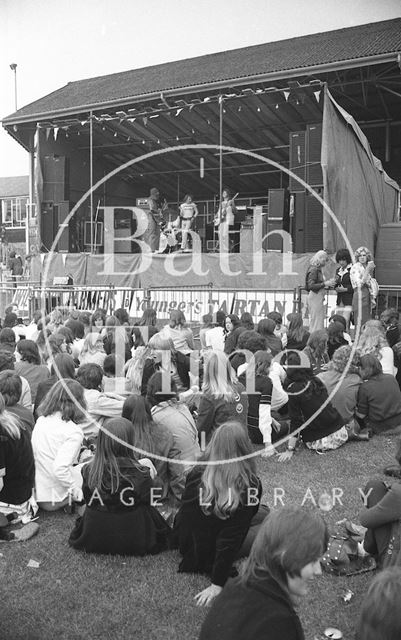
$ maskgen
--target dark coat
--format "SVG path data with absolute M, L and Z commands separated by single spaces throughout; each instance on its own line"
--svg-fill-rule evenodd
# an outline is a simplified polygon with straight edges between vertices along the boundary
M 269 578 L 259 581 L 251 580 L 243 585 L 238 577 L 229 581 L 221 593 L 214 601 L 201 629 L 199 640 L 304 640 L 304 635 L 300 621 L 288 596 L 275 580 Z
M 183 557 L 179 567 L 179 572 L 194 573 L 204 573 L 210 575 L 213 584 L 223 586 L 228 578 L 232 570 L 232 565 L 238 554 L 249 529 L 252 519 L 258 510 L 259 504 L 245 504 L 237 509 L 229 518 L 223 520 L 212 514 L 207 516 L 203 511 L 200 504 L 201 494 L 199 488 L 204 467 L 196 467 L 188 474 L 184 493 L 182 499 L 182 504 L 177 514 L 174 529 L 174 536 L 178 543 L 179 550 Z M 262 492 L 260 481 L 255 479 L 259 500 Z
M 301 431 L 301 436 L 304 442 L 312 442 L 323 438 L 336 432 L 345 424 L 344 420 L 329 401 L 321 411 L 322 405 L 327 401 L 328 397 L 327 389 L 321 380 L 317 377 L 313 377 L 308 384 L 304 381 L 290 381 L 287 385 L 286 389 L 289 394 L 289 400 L 288 404 L 291 423 L 291 432 L 295 431 L 317 412 L 317 416 Z
M 353 288 L 351 283 L 350 274 L 351 265 L 348 265 L 346 272 L 341 276 L 339 274 L 340 266 L 336 270 L 335 281 L 336 283 L 335 287 L 340 286 L 348 288 L 346 292 L 337 292 L 337 299 L 336 303 L 338 307 L 342 305 L 347 306 L 352 306 L 353 292 Z
M 69 544 L 76 549 L 83 550 L 89 553 L 132 555 L 142 556 L 146 554 L 155 554 L 166 548 L 169 527 L 154 506 L 151 505 L 151 492 L 152 482 L 150 476 L 149 469 L 141 466 L 131 459 L 127 458 L 119 458 L 119 467 L 125 476 L 115 493 L 109 493 L 100 488 L 98 493 L 94 493 L 89 487 L 87 482 L 90 463 L 82 468 L 84 498 L 87 505 L 83 516 L 78 518 L 70 535 Z

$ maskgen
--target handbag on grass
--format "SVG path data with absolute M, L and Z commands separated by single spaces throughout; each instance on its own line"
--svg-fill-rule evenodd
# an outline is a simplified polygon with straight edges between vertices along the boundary
M 321 560 L 321 566 L 327 572 L 338 576 L 342 575 L 349 576 L 373 570 L 376 568 L 376 562 L 372 556 L 362 556 L 358 555 L 358 544 L 361 540 L 361 536 L 350 533 L 346 526 L 342 529 L 338 528 L 334 533 L 330 535 L 327 549 Z

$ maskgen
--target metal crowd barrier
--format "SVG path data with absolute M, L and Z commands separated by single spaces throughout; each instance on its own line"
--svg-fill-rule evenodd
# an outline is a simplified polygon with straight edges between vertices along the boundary
M 105 309 L 109 315 L 117 308 L 125 308 L 131 318 L 140 318 L 145 308 L 154 308 L 160 320 L 168 319 L 171 310 L 176 309 L 183 311 L 188 322 L 192 324 L 201 324 L 203 315 L 222 309 L 226 314 L 233 313 L 239 316 L 248 311 L 256 323 L 271 311 L 279 311 L 284 317 L 289 313 L 297 310 L 297 289 L 279 290 L 239 290 L 214 288 L 212 283 L 195 287 L 186 285 L 172 289 L 167 287 L 138 289 L 111 286 L 55 286 L 43 288 L 36 283 L 9 288 L 0 287 L 2 310 L 8 304 L 15 303 L 22 317 L 32 317 L 35 310 L 40 309 L 48 313 L 57 307 L 67 311 L 74 309 L 92 311 L 99 307 Z

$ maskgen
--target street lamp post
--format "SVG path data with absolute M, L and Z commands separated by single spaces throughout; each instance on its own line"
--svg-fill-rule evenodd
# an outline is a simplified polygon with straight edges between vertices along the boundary
M 17 65 L 16 63 L 12 63 L 10 64 L 10 68 L 14 73 L 14 82 L 15 102 L 15 110 L 17 110 L 17 75 L 16 73 Z

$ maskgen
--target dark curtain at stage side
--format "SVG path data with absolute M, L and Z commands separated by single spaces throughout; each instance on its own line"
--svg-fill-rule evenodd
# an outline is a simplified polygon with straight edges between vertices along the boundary
M 373 155 L 366 137 L 351 115 L 337 104 L 326 87 L 324 102 L 322 139 L 322 159 L 324 190 L 324 199 L 335 214 L 354 250 L 360 246 L 365 246 L 374 251 L 379 225 L 397 220 L 397 204 L 399 187 L 384 171 L 380 161 Z M 324 212 L 324 246 L 331 253 L 346 245 L 338 227 L 329 214 Z

